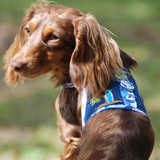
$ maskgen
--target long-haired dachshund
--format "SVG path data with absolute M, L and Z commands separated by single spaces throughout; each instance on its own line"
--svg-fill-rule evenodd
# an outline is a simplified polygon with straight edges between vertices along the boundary
M 47 73 L 51 75 L 50 80 L 54 82 L 55 87 L 62 86 L 62 90 L 56 101 L 56 109 L 58 117 L 59 134 L 64 147 L 64 154 L 60 156 L 62 160 L 148 160 L 151 154 L 154 144 L 154 133 L 151 122 L 148 116 L 141 98 L 135 81 L 131 74 L 130 70 L 138 65 L 135 59 L 121 50 L 113 39 L 109 35 L 107 29 L 101 27 L 94 17 L 90 14 L 85 14 L 76 9 L 66 7 L 59 5 L 49 5 L 43 6 L 35 5 L 30 8 L 24 18 L 19 32 L 16 36 L 12 45 L 6 53 L 4 59 L 6 64 L 5 67 L 6 71 L 5 78 L 6 83 L 11 84 L 16 84 L 20 78 L 25 79 L 30 79 L 35 78 Z

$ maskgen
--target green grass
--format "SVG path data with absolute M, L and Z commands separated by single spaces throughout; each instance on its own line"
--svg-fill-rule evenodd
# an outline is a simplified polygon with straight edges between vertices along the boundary
M 55 96 L 52 95 L 50 90 L 46 91 L 41 92 L 43 93 L 37 93 L 33 96 L 32 97 L 28 96 L 29 97 L 23 97 L 19 98 L 19 97 L 14 100 L 6 102 L 1 104 L 0 109 L 0 119 L 1 125 L 2 127 L 15 125 L 22 126 L 30 126 L 35 127 L 41 125 L 53 125 L 53 127 L 56 127 L 56 115 L 55 111 L 54 106 L 55 97 L 57 96 L 57 92 L 53 92 L 55 93 Z M 9 121 L 9 119 L 11 120 L 13 121 Z
M 143 96 L 144 101 L 155 130 L 156 136 L 156 141 L 154 151 L 151 160 L 156 160 L 160 159 L 159 149 L 160 150 L 160 101 L 160 85 L 159 81 L 160 77 L 159 65 L 160 55 L 160 50 L 159 46 L 160 38 L 160 14 L 159 10 L 160 2 L 159 0 L 149 1 L 151 0 L 136 0 L 132 1 L 124 0 L 120 1 L 116 0 L 111 1 L 107 0 L 61 0 L 57 0 L 56 2 L 63 5 L 76 8 L 81 10 L 85 13 L 90 13 L 94 14 L 100 24 L 112 31 L 117 37 L 111 36 L 116 40 L 120 47 L 122 49 L 137 59 L 139 66 L 133 73 L 139 87 L 140 92 Z M 17 160 L 42 160 L 46 158 L 46 160 L 52 159 L 56 160 L 58 156 L 58 152 L 62 150 L 62 147 L 58 135 L 56 121 L 56 113 L 54 107 L 54 102 L 56 97 L 60 91 L 60 89 L 56 89 L 52 94 L 52 85 L 45 81 L 43 77 L 36 80 L 25 82 L 23 85 L 19 84 L 13 93 L 11 88 L 7 88 L 2 79 L 4 76 L 4 72 L 2 69 L 2 61 L 0 61 L 0 160 L 10 160 L 8 159 Z M 31 3 L 36 2 L 35 0 L 26 0 L 28 1 L 16 0 L 12 1 L 8 0 L 0 0 L 0 26 L 5 23 L 12 24 L 18 29 L 25 13 L 26 9 L 28 9 Z M 9 47 L 11 40 L 8 40 L 4 48 L 0 48 L 0 58 L 1 60 L 5 49 Z
M 42 126 L 37 128 L 36 129 L 31 127 L 24 128 L 24 129 L 16 127 L 10 127 L 6 129 L 0 129 L 1 134 L 2 133 L 8 133 L 3 136 L 4 141 L 1 140 L 0 151 L 0 160 L 9 160 L 7 159 L 17 160 L 16 156 L 20 159 L 25 160 L 37 160 L 35 159 L 41 160 L 45 159 L 50 160 L 49 156 L 53 159 L 58 159 L 60 150 L 62 150 L 62 146 L 57 132 L 53 128 L 44 126 Z M 2 139 L 2 136 L 0 136 L 0 140 L 1 138 Z M 7 156 L 8 158 L 5 157 Z

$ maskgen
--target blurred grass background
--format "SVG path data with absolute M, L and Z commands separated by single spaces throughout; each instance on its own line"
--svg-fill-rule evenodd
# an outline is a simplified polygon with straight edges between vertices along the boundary
M 24 16 L 25 10 L 29 8 L 30 4 L 36 2 L 35 0 L 26 0 L 28 1 L 16 0 L 12 1 L 8 0 L 0 0 L 0 80 L 0 160 L 59 160 L 59 152 L 63 151 L 61 143 L 58 135 L 56 121 L 56 115 L 54 107 L 54 102 L 56 97 L 60 91 L 60 88 L 56 89 L 52 92 L 53 85 L 46 80 L 46 77 L 41 77 L 31 81 L 27 81 L 22 85 L 20 82 L 16 88 L 7 87 L 3 81 L 4 75 L 2 58 L 5 52 L 13 41 L 13 39 L 19 29 L 22 20 Z M 140 92 L 143 96 L 148 113 L 152 121 L 156 135 L 156 143 L 150 160 L 160 160 L 160 106 L 159 108 L 160 101 L 160 53 L 160 14 L 159 10 L 160 4 L 160 0 L 149 1 L 151 0 L 136 0 L 132 1 L 126 0 L 80 0 L 57 0 L 56 2 L 63 5 L 76 8 L 86 13 L 90 12 L 95 16 L 101 25 L 107 28 L 117 35 L 117 37 L 113 37 L 117 42 L 121 49 L 133 56 L 137 59 L 139 66 L 133 74 L 138 84 Z

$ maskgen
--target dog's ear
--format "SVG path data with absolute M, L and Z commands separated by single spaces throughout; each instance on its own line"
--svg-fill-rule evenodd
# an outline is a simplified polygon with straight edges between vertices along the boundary
M 85 88 L 89 94 L 93 97 L 96 97 L 104 93 L 109 84 L 112 79 L 114 79 L 114 71 L 119 72 L 123 67 L 123 65 L 120 56 L 120 51 L 118 46 L 115 41 L 111 38 L 105 29 L 99 25 L 99 24 L 92 15 L 88 14 L 86 15 L 81 17 L 77 19 L 73 22 L 74 26 L 75 41 L 76 45 L 71 58 L 70 67 L 70 73 L 71 79 L 72 81 L 79 91 L 81 91 Z
M 15 84 L 17 84 L 19 79 L 19 75 L 14 72 L 10 64 L 13 58 L 19 51 L 21 49 L 25 42 L 24 38 L 25 30 L 24 32 L 25 28 L 25 27 L 28 21 L 29 22 L 33 17 L 36 9 L 37 9 L 36 7 L 32 7 L 31 9 L 27 11 L 26 15 L 23 20 L 21 26 L 20 30 L 15 37 L 14 41 L 10 48 L 7 50 L 4 56 L 4 60 L 5 64 L 4 69 L 6 70 L 5 77 L 4 79 L 7 84 L 17 85 Z
M 133 69 L 134 67 L 135 69 L 138 65 L 138 64 L 135 58 L 134 58 L 126 53 L 120 49 L 120 56 L 122 60 L 124 66 L 128 66 Z

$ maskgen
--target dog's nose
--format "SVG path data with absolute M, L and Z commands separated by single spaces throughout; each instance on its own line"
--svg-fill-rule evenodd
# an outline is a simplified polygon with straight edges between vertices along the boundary
M 23 68 L 24 64 L 23 62 L 17 61 L 12 60 L 11 65 L 14 71 L 19 72 L 21 72 L 22 68 Z

